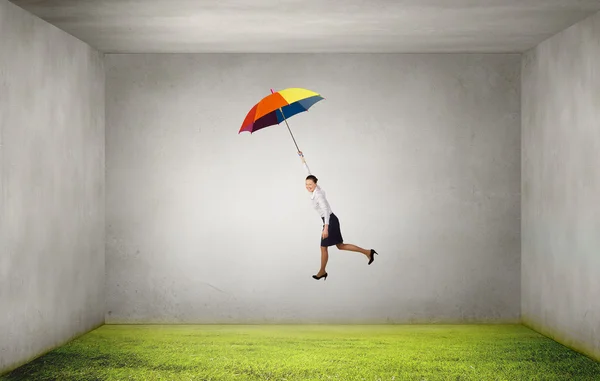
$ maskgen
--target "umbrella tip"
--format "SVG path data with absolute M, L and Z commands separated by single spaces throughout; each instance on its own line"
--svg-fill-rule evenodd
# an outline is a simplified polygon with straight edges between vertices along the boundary
M 270 91 L 271 89 L 271 93 L 274 93 L 275 92 L 271 87 Z

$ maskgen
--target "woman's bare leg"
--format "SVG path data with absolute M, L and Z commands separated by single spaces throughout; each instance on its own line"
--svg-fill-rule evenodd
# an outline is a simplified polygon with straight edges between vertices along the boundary
M 321 246 L 321 266 L 320 270 L 317 275 L 318 276 L 322 276 L 326 271 L 326 267 L 328 260 L 328 247 Z
M 359 252 L 363 254 L 369 258 L 370 260 L 370 255 L 371 251 L 362 248 L 352 244 L 342 243 L 341 244 L 337 244 L 336 247 L 340 250 Z

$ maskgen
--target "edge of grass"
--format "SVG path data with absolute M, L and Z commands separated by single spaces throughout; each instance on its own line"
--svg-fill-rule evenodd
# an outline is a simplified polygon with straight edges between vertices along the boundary
M 107 324 L 103 321 L 90 326 L 91 327 L 75 333 L 62 340 L 56 342 L 50 345 L 43 347 L 30 356 L 14 363 L 10 364 L 3 368 L 0 368 L 0 377 L 4 376 L 21 367 L 47 354 L 52 351 L 65 345 Z
M 600 362 L 600 349 L 596 350 L 588 344 L 574 339 L 567 338 L 567 335 L 557 330 L 553 330 L 547 327 L 543 327 L 542 324 L 537 324 L 531 319 L 527 317 L 522 317 L 522 325 L 538 333 L 543 336 L 560 344 L 570 349 L 595 361 Z

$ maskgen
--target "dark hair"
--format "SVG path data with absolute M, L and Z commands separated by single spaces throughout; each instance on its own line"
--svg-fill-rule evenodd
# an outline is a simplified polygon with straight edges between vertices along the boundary
M 318 181 L 317 177 L 314 176 L 314 175 L 310 175 L 306 177 L 306 180 L 311 180 L 316 184 Z

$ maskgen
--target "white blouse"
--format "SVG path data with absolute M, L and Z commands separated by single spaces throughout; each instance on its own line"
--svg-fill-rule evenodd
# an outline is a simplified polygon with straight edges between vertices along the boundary
M 320 215 L 324 220 L 324 225 L 329 225 L 330 216 L 333 212 L 326 198 L 326 194 L 324 190 L 317 185 L 315 189 L 311 194 L 311 198 L 313 206 Z M 304 163 L 304 166 L 310 176 L 311 173 L 306 163 Z

